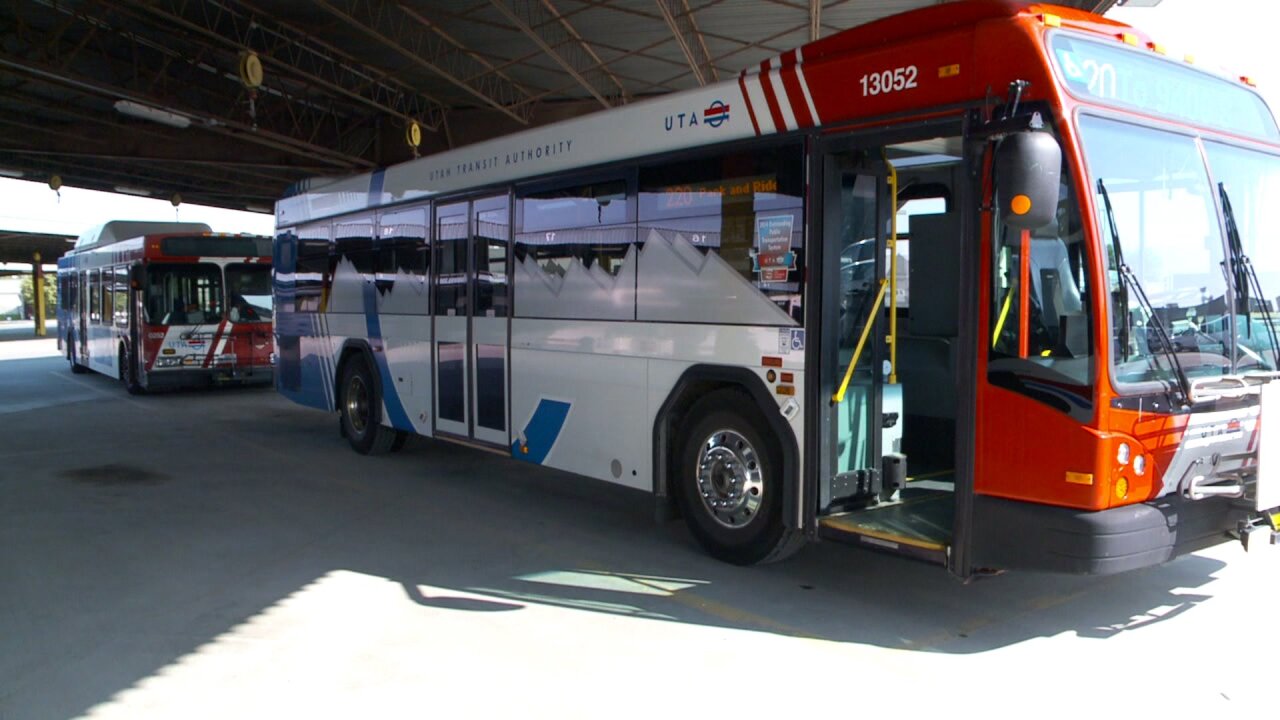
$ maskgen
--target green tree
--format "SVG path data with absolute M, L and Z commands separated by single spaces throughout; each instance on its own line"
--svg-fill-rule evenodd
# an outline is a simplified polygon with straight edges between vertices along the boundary
M 46 319 L 52 319 L 56 317 L 56 276 L 47 272 L 43 279 Z M 20 295 L 24 304 L 34 313 L 34 283 L 32 275 L 24 275 L 20 282 Z

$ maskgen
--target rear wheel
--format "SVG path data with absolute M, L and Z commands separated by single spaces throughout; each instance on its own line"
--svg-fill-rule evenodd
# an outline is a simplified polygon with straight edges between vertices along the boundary
M 682 425 L 684 444 L 678 456 L 676 477 L 684 517 L 693 535 L 712 556 L 732 564 L 747 565 L 781 560 L 798 550 L 803 543 L 803 535 L 784 526 L 782 519 L 783 492 L 786 485 L 782 476 L 782 451 L 753 402 L 740 391 L 720 390 L 706 396 L 694 404 Z
M 75 374 L 85 374 L 89 369 L 79 363 L 75 346 L 70 335 L 68 335 L 66 340 L 67 356 L 71 372 Z
M 344 368 L 340 389 L 339 406 L 342 430 L 354 450 L 362 454 L 383 454 L 391 450 L 400 431 L 381 425 L 381 401 L 376 384 L 366 362 L 361 355 L 351 359 Z

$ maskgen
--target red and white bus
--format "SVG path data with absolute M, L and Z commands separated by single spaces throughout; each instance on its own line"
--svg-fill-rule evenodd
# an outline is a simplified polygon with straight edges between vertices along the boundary
M 809 538 L 838 539 L 944 564 L 959 576 L 1012 568 L 1107 574 L 1147 566 L 1234 536 L 1252 548 L 1273 543 L 1280 525 L 1280 424 L 1261 420 L 1280 406 L 1280 343 L 1273 313 L 1280 290 L 1280 128 L 1251 83 L 1165 56 L 1157 43 L 1132 28 L 1079 10 L 1020 2 L 949 2 L 844 31 L 774 57 L 728 81 L 530 130 L 343 179 L 316 179 L 278 202 L 275 266 L 279 390 L 296 402 L 340 414 L 346 438 L 359 453 L 393 451 L 407 433 L 433 436 L 654 493 L 664 514 L 674 506 L 709 553 L 738 564 L 777 560 Z
M 203 223 L 110 221 L 87 232 L 78 239 L 74 249 L 58 260 L 58 342 L 74 373 L 94 370 L 121 380 L 131 394 L 159 388 L 226 383 L 270 383 L 273 351 L 270 238 L 255 235 L 214 233 Z

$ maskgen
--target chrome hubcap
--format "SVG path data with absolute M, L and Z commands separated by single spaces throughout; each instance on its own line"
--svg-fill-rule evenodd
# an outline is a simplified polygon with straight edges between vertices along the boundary
M 346 413 L 353 430 L 359 435 L 364 433 L 368 423 L 369 406 L 367 388 L 362 378 L 358 375 L 353 375 L 349 380 L 345 396 L 346 400 L 345 405 Z
M 756 451 L 743 435 L 733 430 L 723 429 L 713 433 L 702 442 L 697 462 L 696 475 L 698 492 L 704 506 L 715 521 L 728 528 L 739 528 L 750 522 L 758 513 L 763 497 L 764 486 L 759 458 Z

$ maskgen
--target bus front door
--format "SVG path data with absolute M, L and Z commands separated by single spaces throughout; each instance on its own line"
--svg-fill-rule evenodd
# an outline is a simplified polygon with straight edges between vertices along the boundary
M 510 241 L 510 205 L 508 196 L 502 195 L 436 206 L 436 241 L 433 246 L 435 381 L 435 428 L 437 433 L 505 448 L 510 444 L 507 419 L 510 290 L 507 272 Z
M 818 512 L 826 515 L 852 504 L 864 502 L 873 491 L 881 452 L 879 435 L 883 378 L 876 370 L 882 363 L 883 327 L 885 297 L 881 290 L 884 273 L 885 229 L 889 215 L 886 173 L 877 151 L 854 150 L 827 155 L 824 164 L 824 215 L 822 272 L 821 395 L 819 402 L 821 449 Z
M 810 292 L 819 293 L 817 366 L 819 383 L 811 399 L 815 420 L 816 482 L 814 508 L 818 532 L 823 536 L 946 565 L 955 544 L 957 488 L 966 481 L 956 450 L 966 415 L 957 411 L 960 384 L 956 360 L 966 339 L 958 321 L 962 210 L 971 180 L 964 158 L 962 136 L 940 125 L 922 137 L 918 130 L 898 132 L 901 141 L 880 145 L 861 138 L 830 139 L 821 164 L 821 283 Z

